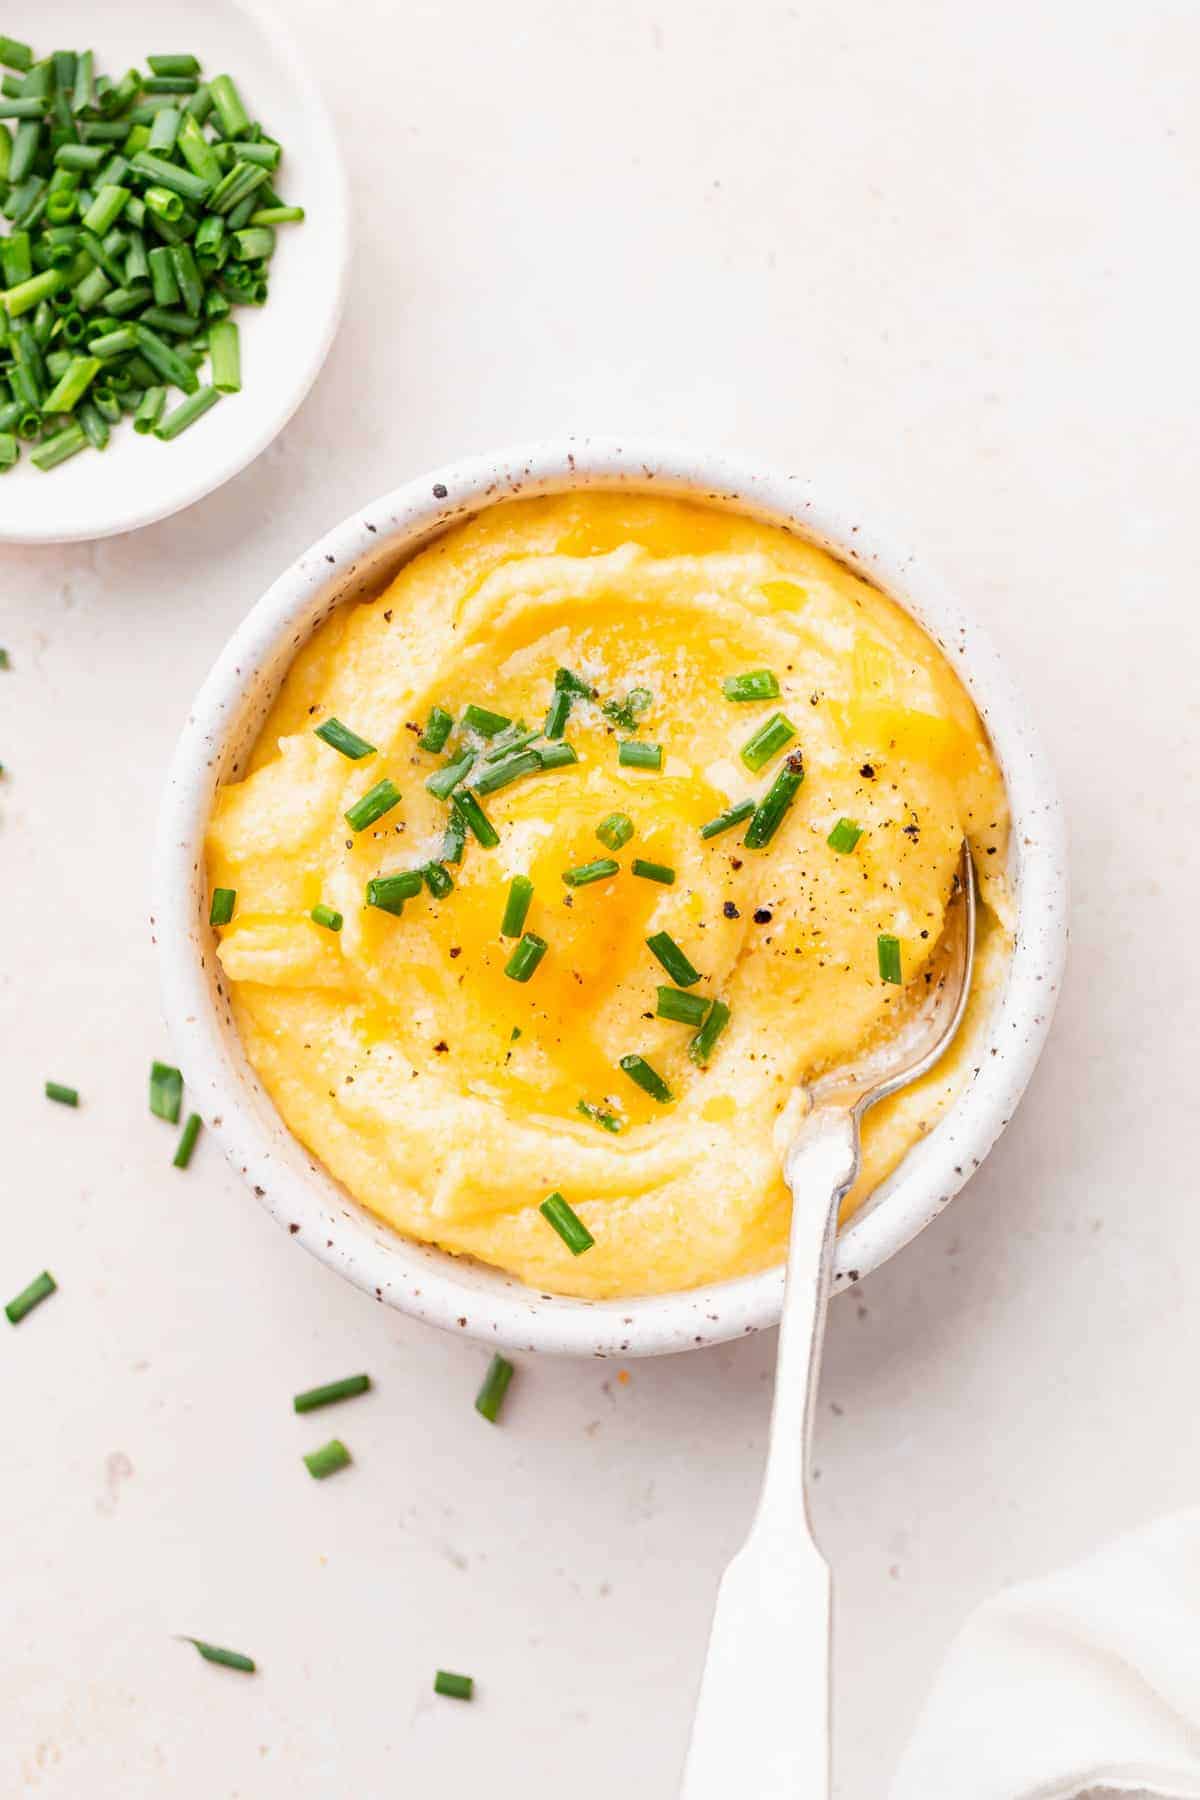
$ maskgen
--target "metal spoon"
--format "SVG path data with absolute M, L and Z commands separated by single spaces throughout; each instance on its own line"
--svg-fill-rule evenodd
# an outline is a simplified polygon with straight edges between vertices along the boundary
M 831 1576 L 812 1533 L 806 1486 L 839 1208 L 859 1169 L 861 1117 L 871 1105 L 923 1076 L 947 1050 L 961 1022 L 970 990 L 975 938 L 975 887 L 969 844 L 964 840 L 944 932 L 932 959 L 924 1002 L 902 1032 L 851 1066 L 835 1070 L 796 1095 L 780 1119 L 786 1146 L 782 1167 L 794 1200 L 769 1449 L 759 1506 L 746 1541 L 727 1569 L 719 1590 L 682 1788 L 682 1800 L 826 1800 L 830 1792 Z

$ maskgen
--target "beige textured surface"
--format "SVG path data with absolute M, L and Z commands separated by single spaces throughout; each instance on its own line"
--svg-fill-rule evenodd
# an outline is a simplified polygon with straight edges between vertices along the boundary
M 356 183 L 361 243 L 344 330 L 313 396 L 270 455 L 193 513 L 98 549 L 5 555 L 0 630 L 15 667 L 0 677 L 0 909 L 6 1293 L 48 1263 L 63 1291 L 0 1345 L 5 1392 L 0 1791 L 54 1800 L 331 1799 L 412 1793 L 549 1795 L 569 1764 L 575 1800 L 672 1800 L 715 1575 L 748 1518 L 764 1436 L 771 1341 L 635 1368 L 523 1363 L 498 1434 L 470 1410 L 482 1355 L 373 1307 L 291 1246 L 202 1143 L 186 1177 L 168 1167 L 173 1135 L 144 1114 L 145 1063 L 161 1046 L 142 902 L 158 781 L 178 720 L 218 644 L 277 569 L 362 498 L 459 451 L 578 427 L 692 437 L 821 474 L 904 524 L 991 628 L 1041 713 L 1074 824 L 1077 890 L 1074 966 L 1044 1064 L 1015 1124 L 981 1175 L 918 1243 L 834 1310 L 819 1441 L 819 1521 L 838 1573 L 838 1800 L 875 1800 L 946 1638 L 975 1599 L 1197 1494 L 1200 1453 L 1192 1430 L 1200 1219 L 1194 1200 L 1196 783 L 1195 327 L 1196 11 L 1188 4 L 975 8 L 931 3 L 565 9 L 295 4 L 295 28 L 324 72 Z M 295 1387 L 370 1367 L 379 1391 L 336 1417 L 358 1466 L 320 1486 L 297 1459 L 330 1431 L 288 1413 Z M 262 1679 L 239 1684 L 168 1641 L 183 1629 L 253 1650 Z M 476 1707 L 435 1704 L 428 1678 L 439 1663 L 477 1674 Z M 40 1099 L 47 1074 L 84 1090 L 78 1115 Z

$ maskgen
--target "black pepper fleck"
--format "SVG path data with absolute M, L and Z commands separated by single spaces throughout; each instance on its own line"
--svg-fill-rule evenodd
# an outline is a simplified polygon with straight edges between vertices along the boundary
M 733 901 L 726 901 L 723 906 L 724 917 L 731 920 L 740 917 L 739 910 Z

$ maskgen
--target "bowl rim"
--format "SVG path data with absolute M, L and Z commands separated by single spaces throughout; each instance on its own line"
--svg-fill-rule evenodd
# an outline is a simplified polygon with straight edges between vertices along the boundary
M 969 620 L 938 576 L 911 552 L 894 549 L 859 510 L 824 497 L 814 482 L 719 452 L 621 438 L 567 437 L 470 457 L 417 477 L 354 512 L 295 560 L 256 603 L 220 653 L 193 705 L 169 766 L 156 840 L 151 930 L 158 947 L 165 1021 L 196 1107 L 268 1210 L 313 1253 L 374 1297 L 416 1317 L 500 1347 L 576 1355 L 652 1356 L 724 1341 L 779 1323 L 784 1266 L 690 1290 L 644 1297 L 592 1300 L 543 1294 L 504 1274 L 403 1237 L 362 1210 L 291 1135 L 241 1055 L 215 964 L 204 905 L 203 840 L 212 798 L 236 732 L 245 738 L 247 709 L 273 694 L 301 643 L 335 606 L 373 592 L 393 569 L 444 528 L 499 501 L 582 488 L 638 489 L 688 497 L 779 524 L 830 551 L 901 604 L 942 649 L 980 710 L 1002 767 L 1010 805 L 1017 920 L 1007 981 L 979 1032 L 979 1054 L 971 1079 L 932 1132 L 915 1146 L 839 1234 L 834 1288 L 846 1288 L 893 1256 L 936 1216 L 977 1168 L 1012 1115 L 1044 1045 L 1061 981 L 1067 934 L 1066 841 L 1054 778 L 1027 710 L 986 633 Z

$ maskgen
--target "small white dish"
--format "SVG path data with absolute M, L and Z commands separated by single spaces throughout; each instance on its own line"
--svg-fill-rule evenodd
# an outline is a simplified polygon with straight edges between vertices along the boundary
M 18 465 L 0 478 L 0 543 L 48 543 L 95 539 L 137 528 L 174 513 L 208 494 L 245 468 L 281 431 L 310 389 L 328 353 L 341 314 L 349 247 L 349 212 L 344 172 L 330 114 L 285 25 L 253 0 L 209 0 L 200 8 L 181 0 L 124 0 L 119 8 L 104 9 L 75 0 L 41 0 L 28 14 L 28 37 L 38 57 L 58 48 L 94 48 L 98 70 L 118 79 L 129 65 L 146 69 L 147 54 L 186 51 L 199 57 L 204 75 L 233 75 L 250 114 L 284 145 L 278 188 L 286 202 L 306 207 L 304 223 L 279 227 L 267 305 L 236 308 L 241 341 L 243 391 L 224 397 L 212 411 L 170 444 L 136 434 L 127 420 L 116 426 L 103 453 L 88 450 L 44 474 L 32 465 L 25 445 Z
M 1005 775 L 1012 820 L 1012 868 L 1017 904 L 1016 941 L 1006 984 L 992 1012 L 975 1030 L 974 1076 L 933 1132 L 920 1142 L 839 1235 L 834 1288 L 848 1286 L 896 1252 L 942 1209 L 974 1171 L 1007 1123 L 1031 1075 L 1051 1021 L 1065 955 L 1067 890 L 1064 829 L 1054 784 L 1032 723 L 991 645 L 917 557 L 884 547 L 866 514 L 821 499 L 805 481 L 719 455 L 663 446 L 580 438 L 473 458 L 417 479 L 365 507 L 306 552 L 261 599 L 226 646 L 196 700 L 171 764 L 159 825 L 152 928 L 160 949 L 165 1015 L 194 1105 L 268 1209 L 306 1247 L 377 1299 L 435 1324 L 463 1331 L 495 1346 L 573 1354 L 637 1356 L 679 1351 L 732 1338 L 779 1322 L 783 1268 L 670 1295 L 593 1302 L 536 1292 L 505 1273 L 403 1238 L 362 1209 L 288 1131 L 248 1063 L 233 1022 L 208 917 L 203 841 L 215 789 L 238 770 L 298 649 L 337 605 L 377 591 L 402 563 L 445 526 L 500 500 L 571 489 L 627 487 L 680 494 L 782 525 L 827 548 L 904 605 L 949 657 L 979 707 Z

